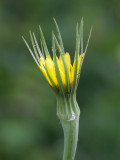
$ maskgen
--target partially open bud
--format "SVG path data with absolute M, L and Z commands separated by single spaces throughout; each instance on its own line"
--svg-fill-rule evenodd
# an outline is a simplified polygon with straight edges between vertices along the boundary
M 85 50 L 83 52 L 83 19 L 82 19 L 79 27 L 77 23 L 76 30 L 76 43 L 75 54 L 73 64 L 71 64 L 71 60 L 69 52 L 65 52 L 60 32 L 57 24 L 55 20 L 54 18 L 54 20 L 58 35 L 58 41 L 54 33 L 52 31 L 52 49 L 53 57 L 50 56 L 45 40 L 41 27 L 39 27 L 40 29 L 41 41 L 41 47 L 39 47 L 37 40 L 34 33 L 30 33 L 31 40 L 34 52 L 33 52 L 24 38 L 23 39 L 31 54 L 40 69 L 45 77 L 49 84 L 53 89 L 56 93 L 57 97 L 57 115 L 60 120 L 63 127 L 64 132 L 65 142 L 64 153 L 63 160 L 74 160 L 77 144 L 78 134 L 79 120 L 80 110 L 76 100 L 76 92 L 80 76 L 82 64 L 83 64 L 83 60 L 85 56 L 87 49 L 92 29 L 90 33 Z M 59 52 L 59 56 L 57 56 L 56 52 L 56 48 Z

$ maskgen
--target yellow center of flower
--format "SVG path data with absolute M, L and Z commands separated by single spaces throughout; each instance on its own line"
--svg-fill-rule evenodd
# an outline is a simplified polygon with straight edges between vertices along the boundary
M 46 58 L 41 57 L 39 61 L 39 67 L 42 72 L 50 85 L 54 88 L 53 84 L 54 82 L 55 86 L 55 87 L 59 88 L 59 86 L 56 75 L 55 67 L 54 62 L 50 56 L 48 56 L 50 55 L 46 56 Z M 64 56 L 65 62 L 68 70 L 69 76 L 69 80 L 71 88 L 72 88 L 72 87 L 74 80 L 75 64 L 76 63 L 75 60 L 72 66 L 70 56 L 68 52 L 66 52 Z M 67 86 L 67 84 L 65 76 L 65 71 L 63 61 L 61 56 L 58 58 L 56 55 L 57 61 L 57 62 L 61 78 L 62 82 L 65 87 Z M 80 54 L 78 60 L 78 64 L 77 77 L 78 77 L 81 61 L 81 55 Z M 84 56 L 84 52 L 82 55 L 82 60 Z M 52 79 L 53 83 L 51 82 Z

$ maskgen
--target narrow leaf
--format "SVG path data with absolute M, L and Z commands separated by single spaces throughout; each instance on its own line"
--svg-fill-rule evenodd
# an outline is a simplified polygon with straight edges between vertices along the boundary
M 61 55 L 64 67 L 65 72 L 65 76 L 68 90 L 69 93 L 70 90 L 70 81 L 68 69 L 65 61 L 64 56 L 62 53 L 61 48 L 54 34 L 55 41 L 57 45 L 59 51 Z
M 78 25 L 77 23 L 76 30 L 76 45 L 75 58 L 74 60 L 75 64 L 74 77 L 73 86 L 72 91 L 73 93 L 76 89 L 77 78 L 78 64 L 79 53 L 80 43 L 80 38 L 78 30 Z
M 41 48 L 43 57 L 45 57 L 45 54 L 43 44 L 41 38 L 40 40 L 41 44 Z
M 77 85 L 77 87 L 79 82 L 81 71 L 82 66 L 85 55 L 82 57 L 83 51 L 81 53 L 81 57 L 80 66 L 78 78 Z M 91 35 L 92 31 L 92 27 L 91 27 L 88 39 L 86 47 L 84 54 L 86 54 L 86 53 L 88 46 Z M 82 35 L 83 37 L 83 34 Z
M 64 88 L 60 74 L 58 65 L 56 56 L 55 45 L 55 37 L 53 32 L 52 34 L 52 39 L 53 53 L 53 57 L 55 68 L 57 79 L 59 86 L 59 90 L 60 88 L 61 94 L 62 92 L 64 96 L 65 91 Z
M 92 31 L 92 27 L 91 27 L 89 35 L 86 46 L 84 54 L 85 52 L 85 55 L 88 47 L 88 46 L 91 35 Z
M 62 52 L 63 52 L 64 55 L 65 53 L 63 44 L 62 39 L 59 28 L 55 19 L 54 17 L 53 19 L 55 23 L 56 28 L 58 35 L 59 40 Z
M 33 36 L 37 49 L 40 56 L 40 57 L 44 56 L 42 54 L 39 46 L 35 35 L 33 31 Z
M 34 54 L 29 46 L 27 42 L 24 38 L 23 36 L 22 38 L 24 41 L 28 49 L 31 54 L 37 65 L 39 65 L 39 64 L 35 56 L 34 55 Z
M 76 85 L 76 89 L 77 87 L 79 82 L 80 76 L 80 74 L 82 66 L 83 58 L 85 57 L 82 57 L 83 53 L 83 18 L 82 18 L 79 29 L 79 34 L 81 46 L 81 54 L 80 52 L 81 56 L 80 65 L 79 69 L 78 74 Z
M 35 54 L 38 61 L 39 63 L 39 58 L 38 54 L 35 43 L 34 44 L 34 40 L 31 32 L 30 30 L 30 35 L 32 44 L 34 51 Z
M 81 44 L 81 53 L 79 54 L 83 54 L 83 18 L 82 16 L 81 25 L 80 23 L 79 33 Z
M 49 53 L 45 40 L 41 27 L 39 26 L 41 37 L 42 42 L 46 56 L 50 54 Z

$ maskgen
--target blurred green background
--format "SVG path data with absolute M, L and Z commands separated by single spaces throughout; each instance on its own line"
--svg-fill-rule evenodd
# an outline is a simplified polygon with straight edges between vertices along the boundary
M 79 22 L 82 16 L 84 17 L 84 44 L 85 46 L 91 25 L 93 25 L 93 30 L 91 39 L 82 69 L 81 77 L 77 93 L 77 99 L 81 110 L 79 139 L 76 157 L 76 160 L 120 160 L 120 0 L 94 0 L 90 1 L 84 0 L 28 0 L 21 1 L 11 0 L 1 0 L 0 3 L 0 160 L 58 160 L 62 159 L 63 147 L 63 134 L 60 122 L 56 116 L 56 99 L 55 95 L 48 85 L 40 71 L 34 62 L 21 37 L 23 35 L 30 44 L 29 30 L 30 29 L 36 33 L 37 38 L 39 38 L 39 32 L 38 25 L 41 24 L 50 52 L 51 50 L 51 31 L 56 29 L 52 18 L 55 17 L 58 23 L 62 35 L 65 48 L 73 57 L 75 46 L 75 31 L 76 23 Z

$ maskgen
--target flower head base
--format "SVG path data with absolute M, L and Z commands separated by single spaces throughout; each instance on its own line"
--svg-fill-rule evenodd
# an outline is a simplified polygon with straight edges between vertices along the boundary
M 35 61 L 45 77 L 50 85 L 58 94 L 65 95 L 66 93 L 69 94 L 76 92 L 76 91 L 80 76 L 80 73 L 83 61 L 87 48 L 90 36 L 89 34 L 89 36 L 85 51 L 84 53 L 83 50 L 83 19 L 81 20 L 80 27 L 76 26 L 76 43 L 75 56 L 73 64 L 71 64 L 71 60 L 70 55 L 69 53 L 64 51 L 63 43 L 62 40 L 60 32 L 57 24 L 55 20 L 54 18 L 54 20 L 58 35 L 59 43 L 55 35 L 52 32 L 52 46 L 53 58 L 51 58 L 45 40 L 41 27 L 38 28 L 40 28 L 41 40 L 41 50 L 36 39 L 35 34 L 30 32 L 31 41 L 33 46 L 34 54 L 33 52 L 30 48 L 28 44 L 24 38 L 23 39 Z M 58 50 L 60 54 L 59 58 L 56 54 L 56 46 Z M 80 49 L 81 47 L 81 51 Z

